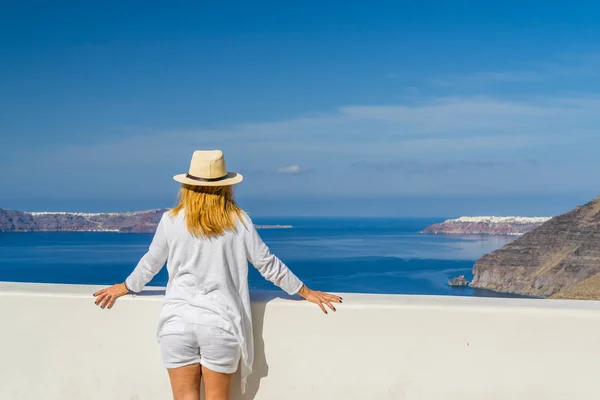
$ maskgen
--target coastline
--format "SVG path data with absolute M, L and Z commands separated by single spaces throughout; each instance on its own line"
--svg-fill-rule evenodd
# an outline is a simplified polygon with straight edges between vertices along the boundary
M 0 232 L 106 232 L 129 233 L 154 233 L 161 217 L 168 209 L 157 209 L 129 212 L 88 213 L 74 212 L 27 212 L 0 208 Z M 287 224 L 255 224 L 256 229 L 290 229 L 294 226 Z
M 149 234 L 154 232 L 146 231 L 137 231 L 117 229 L 72 229 L 58 230 L 40 229 L 35 230 L 0 230 L 0 233 L 66 233 L 70 232 L 91 233 L 110 233 L 133 234 Z M 255 225 L 256 230 L 263 229 L 275 230 L 278 229 L 293 229 L 293 225 Z

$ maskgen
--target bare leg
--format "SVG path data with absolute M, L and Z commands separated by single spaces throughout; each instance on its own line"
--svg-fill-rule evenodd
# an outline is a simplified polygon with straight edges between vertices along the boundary
M 200 391 L 201 373 L 200 364 L 195 364 L 173 369 L 168 369 L 174 400 L 200 400 Z
M 226 374 L 213 371 L 203 366 L 202 369 L 202 374 L 204 378 L 205 400 L 230 400 L 230 390 L 233 374 Z

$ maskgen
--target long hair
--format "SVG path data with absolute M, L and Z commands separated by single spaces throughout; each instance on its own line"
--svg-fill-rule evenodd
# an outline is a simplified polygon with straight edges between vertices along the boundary
M 222 235 L 226 231 L 235 229 L 236 220 L 240 220 L 243 212 L 237 205 L 234 200 L 232 186 L 199 186 L 183 184 L 179 193 L 179 201 L 176 207 L 171 210 L 171 215 L 176 216 L 184 208 L 187 229 L 193 235 L 197 237 L 205 237 Z

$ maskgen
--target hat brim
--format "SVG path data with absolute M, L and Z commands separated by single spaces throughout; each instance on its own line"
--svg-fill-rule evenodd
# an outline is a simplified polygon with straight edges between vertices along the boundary
M 229 172 L 224 179 L 216 181 L 200 181 L 188 178 L 186 174 L 179 174 L 173 177 L 174 180 L 183 184 L 191 185 L 196 186 L 225 186 L 234 185 L 240 183 L 243 179 L 243 175 L 233 172 Z

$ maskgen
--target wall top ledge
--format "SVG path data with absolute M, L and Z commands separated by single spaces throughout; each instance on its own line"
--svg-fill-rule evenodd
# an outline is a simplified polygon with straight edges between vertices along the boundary
M 580 300 L 558 300 L 519 298 L 502 298 L 447 296 L 370 294 L 343 293 L 344 304 L 339 309 L 364 308 L 487 308 L 522 310 L 539 310 L 600 311 L 600 301 Z M 0 298 L 4 296 L 29 296 L 91 298 L 93 293 L 106 286 L 90 285 L 58 284 L 7 282 L 0 282 Z M 253 291 L 251 295 L 253 303 L 267 303 L 274 305 L 299 306 L 313 306 L 295 297 L 287 296 L 283 291 Z M 164 287 L 148 287 L 140 295 L 123 297 L 122 301 L 161 301 L 164 294 Z

